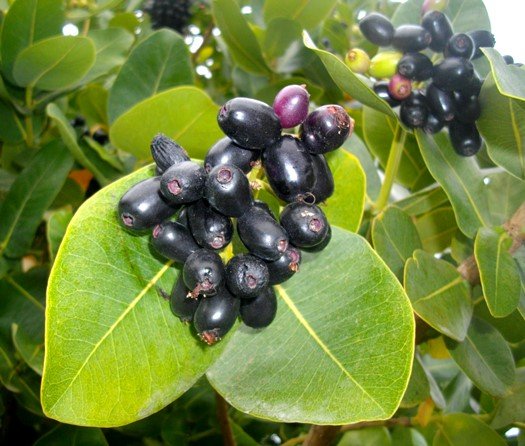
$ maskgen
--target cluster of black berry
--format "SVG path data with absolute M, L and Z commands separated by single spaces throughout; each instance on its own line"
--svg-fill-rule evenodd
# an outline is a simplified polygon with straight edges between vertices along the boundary
M 277 306 L 276 296 L 272 286 L 286 281 L 297 271 L 301 260 L 301 249 L 316 251 L 324 248 L 330 240 L 331 230 L 324 212 L 315 204 L 326 200 L 334 192 L 334 180 L 323 154 L 341 146 L 353 129 L 353 122 L 344 109 L 337 105 L 322 106 L 309 113 L 309 95 L 303 86 L 289 85 L 278 93 L 272 107 L 254 99 L 236 98 L 227 102 L 219 111 L 217 122 L 226 135 L 208 150 L 203 166 L 192 161 L 180 145 L 163 135 L 157 135 L 150 144 L 158 175 L 136 184 L 123 195 L 118 206 L 119 220 L 126 228 L 137 231 L 152 229 L 151 245 L 158 254 L 183 265 L 182 273 L 169 296 L 172 310 L 183 321 L 192 321 L 201 339 L 211 345 L 227 333 L 239 315 L 245 324 L 254 328 L 267 327 L 275 317 Z M 259 177 L 264 174 L 275 196 L 287 203 L 277 219 L 266 203 L 254 199 L 253 192 L 265 184 Z M 235 233 L 232 218 L 236 219 L 237 234 L 248 252 L 234 255 L 225 265 L 217 252 L 230 244 Z M 299 136 L 283 133 L 283 129 L 299 126 Z M 176 221 L 170 219 L 176 214 Z
M 373 90 L 393 107 L 400 106 L 399 114 L 402 122 L 409 128 L 421 128 L 428 133 L 436 133 L 447 125 L 451 142 L 457 153 L 463 156 L 472 156 L 479 151 L 482 141 L 475 124 L 481 113 L 478 97 L 483 81 L 476 72 L 471 61 L 482 56 L 481 47 L 493 47 L 495 43 L 494 37 L 489 31 L 477 30 L 466 33 L 454 33 L 450 20 L 442 11 L 430 10 L 423 15 L 421 25 L 402 25 L 395 28 L 388 18 L 378 13 L 367 14 L 359 23 L 360 30 L 369 41 L 379 46 L 391 46 L 396 50 L 378 54 L 369 67 L 366 61 L 367 55 L 357 49 L 349 52 L 346 58 L 347 64 L 356 71 L 367 70 L 375 77 L 386 77 L 390 80 L 381 80 L 375 83 Z M 428 49 L 444 55 L 435 65 L 428 55 L 422 52 Z
M 170 28 L 180 33 L 184 33 L 185 29 L 188 24 L 191 17 L 191 10 L 192 0 L 151 0 L 146 4 L 145 11 L 151 16 L 151 24 L 153 29 L 158 29 L 164 27 Z

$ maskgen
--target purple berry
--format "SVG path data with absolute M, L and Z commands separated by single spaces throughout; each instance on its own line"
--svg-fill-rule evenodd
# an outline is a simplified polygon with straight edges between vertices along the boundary
M 389 93 L 391 97 L 395 99 L 400 101 L 405 99 L 411 94 L 412 88 L 411 81 L 407 78 L 397 73 L 390 79 L 389 86 Z
M 273 108 L 280 121 L 283 128 L 292 128 L 302 123 L 308 114 L 309 98 L 309 94 L 304 85 L 289 85 L 279 91 L 276 96 L 273 104 Z

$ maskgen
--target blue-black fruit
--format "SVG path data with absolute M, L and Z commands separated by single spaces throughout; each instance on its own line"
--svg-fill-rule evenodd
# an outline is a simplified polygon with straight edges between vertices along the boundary
M 151 17 L 151 24 L 153 29 L 159 29 L 165 27 L 173 29 L 182 34 L 183 34 L 191 16 L 191 10 L 192 0 L 150 0 L 146 5 L 145 11 L 149 13 Z
M 250 252 L 252 254 L 264 260 L 273 261 L 278 259 L 286 250 L 288 246 L 288 235 L 284 229 L 273 217 L 264 210 L 257 206 L 252 206 L 249 210 L 242 215 L 237 221 L 237 230 L 240 238 L 243 243 Z
M 187 296 L 188 292 L 182 276 L 179 276 L 176 281 L 169 297 L 171 310 L 175 316 L 179 317 L 182 322 L 191 322 L 193 319 L 198 306 L 200 302 L 200 299 L 194 299 Z
M 250 98 L 238 97 L 226 102 L 221 108 L 218 115 L 218 124 L 225 134 L 237 144 L 242 147 L 247 149 L 258 150 L 262 149 L 276 142 L 279 138 L 282 130 L 280 121 L 272 107 L 260 101 Z
M 187 207 L 187 216 L 191 232 L 194 238 L 200 246 L 215 250 L 221 249 L 231 242 L 233 234 L 233 225 L 230 218 L 216 211 L 203 200 L 199 201 Z
M 495 43 L 495 38 L 493 34 L 489 31 L 485 30 L 476 30 L 467 33 L 472 38 L 475 47 L 474 54 L 471 59 L 476 59 L 482 56 L 483 54 L 480 48 L 485 47 L 494 47 Z
M 427 48 L 431 42 L 431 34 L 424 28 L 418 25 L 400 25 L 395 31 L 392 41 L 392 46 L 396 49 L 402 52 L 416 52 Z
M 483 80 L 474 69 L 474 74 L 467 84 L 463 86 L 460 90 L 461 94 L 465 96 L 479 96 L 483 84 Z
M 474 75 L 474 69 L 472 63 L 466 59 L 458 57 L 450 57 L 445 59 L 439 64 L 434 67 L 433 83 L 439 88 L 446 91 L 450 91 L 461 90 L 467 87 Z
M 238 254 L 231 258 L 226 267 L 226 284 L 231 293 L 236 297 L 245 298 L 249 298 L 254 297 L 260 293 L 269 283 L 269 275 L 268 268 L 264 261 L 250 254 Z
M 425 94 L 424 94 L 423 90 L 413 90 L 410 95 L 403 103 L 404 104 L 408 106 L 425 106 L 427 105 L 426 100 Z
M 323 211 L 318 206 L 300 202 L 288 204 L 281 213 L 280 218 L 280 223 L 288 234 L 290 242 L 295 246 L 301 248 L 307 248 L 312 247 L 322 242 L 328 231 L 329 224 Z
M 422 26 L 431 34 L 431 41 L 429 45 L 430 49 L 436 52 L 440 52 L 443 51 L 448 41 L 453 34 L 452 26 L 447 16 L 439 11 L 434 10 L 426 13 L 422 19 Z
M 479 101 L 478 96 L 474 95 L 466 95 L 459 92 L 454 93 L 457 111 L 456 115 L 456 119 L 464 123 L 473 123 L 480 117 L 481 113 L 481 107 Z
M 445 57 L 462 57 L 467 59 L 471 58 L 474 52 L 475 46 L 473 41 L 471 37 L 464 33 L 457 33 L 452 36 L 449 40 L 444 50 Z
M 199 295 L 206 296 L 212 296 L 216 294 L 219 287 L 223 284 L 225 276 L 224 266 L 221 258 L 216 252 L 205 249 L 199 249 L 188 256 L 183 268 L 183 277 L 185 285 L 191 291 L 187 294 L 193 298 L 197 298 Z
M 315 175 L 311 156 L 306 149 L 300 140 L 290 135 L 284 135 L 280 140 L 273 145 L 269 147 L 263 152 L 262 161 L 269 182 L 273 190 L 279 198 L 285 201 L 294 201 L 297 197 L 311 192 L 315 182 Z
M 232 217 L 240 217 L 244 212 L 250 208 L 253 202 L 250 185 L 248 179 L 241 169 L 233 165 L 220 165 L 213 168 L 209 173 L 205 187 L 205 197 L 210 205 L 216 210 L 224 215 Z
M 185 161 L 189 161 L 190 158 L 185 150 L 180 145 L 170 138 L 160 132 L 153 139 L 150 147 L 152 156 L 157 166 L 157 173 L 160 175 L 171 166 Z
M 433 74 L 433 66 L 432 62 L 425 54 L 417 52 L 411 52 L 405 54 L 399 61 L 397 67 L 397 72 L 407 78 L 412 80 L 423 81 L 431 78 Z
M 139 230 L 150 228 L 162 222 L 176 213 L 178 207 L 172 205 L 167 202 L 160 192 L 160 177 L 153 177 L 142 181 L 134 185 L 123 195 L 118 204 L 119 221 L 128 229 Z
M 394 35 L 394 28 L 390 20 L 382 14 L 376 13 L 370 13 L 360 20 L 359 25 L 360 30 L 367 40 L 376 45 L 381 46 L 389 46 Z
M 188 215 L 187 207 L 183 206 L 178 213 L 176 221 L 187 229 L 191 232 L 188 220 Z
M 445 120 L 441 119 L 432 113 L 428 113 L 426 122 L 424 126 L 423 127 L 423 131 L 428 134 L 434 134 L 440 131 L 445 125 Z
M 309 248 L 303 248 L 303 251 L 313 253 L 319 252 L 323 250 L 327 247 L 331 240 L 332 236 L 332 232 L 331 225 L 330 227 L 329 225 L 327 234 L 321 243 Z
M 428 109 L 426 105 L 420 104 L 412 105 L 405 101 L 401 104 L 400 111 L 400 117 L 402 122 L 408 127 L 412 129 L 417 128 L 424 127 L 426 123 L 428 115 Z
M 389 91 L 389 81 L 379 81 L 373 84 L 373 88 L 374 92 L 382 99 L 386 101 L 391 107 L 395 107 L 400 106 L 401 102 L 391 97 Z
M 241 301 L 240 312 L 241 319 L 246 326 L 257 329 L 267 327 L 274 321 L 277 310 L 277 300 L 274 289 L 270 286 L 265 288 L 257 297 L 250 299 L 244 299 Z
M 221 287 L 215 296 L 201 299 L 194 316 L 194 325 L 201 339 L 209 345 L 212 345 L 222 339 L 233 326 L 239 314 L 241 300 L 232 296 L 226 287 Z
M 166 169 L 162 175 L 160 188 L 163 195 L 169 202 L 176 204 L 184 204 L 198 200 L 203 197 L 205 183 L 207 176 L 204 168 L 200 166 L 196 163 L 191 161 L 184 161 L 184 162 L 173 165 Z
M 253 205 L 263 210 L 275 220 L 276 220 L 276 218 L 273 212 L 267 203 L 263 201 L 259 200 L 254 200 Z
M 269 273 L 269 283 L 272 285 L 283 283 L 294 275 L 298 271 L 301 260 L 301 254 L 300 250 L 290 245 L 280 258 L 272 262 L 267 262 L 267 265 Z
M 426 98 L 427 104 L 431 112 L 440 119 L 447 122 L 452 120 L 456 113 L 456 107 L 453 93 L 442 90 L 432 83 L 428 85 L 426 92 Z
M 327 199 L 334 193 L 334 181 L 332 173 L 324 155 L 320 154 L 321 155 L 312 155 L 312 160 L 314 169 L 315 183 L 311 193 L 313 194 L 316 203 L 324 202 Z
M 510 55 L 504 55 L 503 58 L 505 62 L 507 65 L 514 64 L 514 58 Z
M 463 123 L 454 119 L 449 125 L 449 135 L 453 147 L 458 154 L 466 157 L 475 155 L 480 150 L 482 143 L 481 137 L 475 125 L 470 123 Z
M 196 243 L 189 230 L 179 223 L 170 221 L 166 221 L 154 227 L 151 240 L 152 245 L 156 252 L 167 258 L 179 263 L 184 263 L 190 254 L 200 249 L 200 246 Z
M 260 155 L 260 151 L 246 149 L 236 144 L 228 137 L 224 137 L 215 143 L 207 152 L 204 162 L 205 171 L 209 173 L 214 167 L 223 164 L 227 164 L 234 165 L 241 169 L 246 174 L 250 172 L 254 164 L 258 159 Z

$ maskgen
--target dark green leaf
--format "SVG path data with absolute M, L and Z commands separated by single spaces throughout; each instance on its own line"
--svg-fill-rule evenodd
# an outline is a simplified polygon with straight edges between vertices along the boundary
M 91 84 L 83 89 L 76 95 L 76 101 L 82 116 L 86 119 L 87 124 L 91 126 L 95 124 L 108 124 L 107 105 L 108 97 L 108 93 L 106 89 L 100 85 L 96 84 Z
M 394 203 L 395 205 L 409 215 L 414 216 L 424 214 L 433 210 L 447 202 L 447 196 L 443 190 L 439 185 L 435 184 L 428 187 L 408 196 L 405 198 Z
M 501 225 L 511 218 L 512 216 L 524 201 L 525 193 L 525 181 L 522 181 L 506 172 L 497 172 L 486 176 L 487 187 L 487 191 L 490 213 L 494 225 Z
M 16 324 L 13 324 L 12 329 L 12 337 L 13 343 L 18 353 L 29 367 L 39 375 L 42 375 L 44 355 L 44 343 L 43 336 L 39 336 L 37 340 L 24 330 L 25 329 Z
M 396 10 L 391 19 L 392 23 L 395 27 L 406 24 L 415 24 L 419 25 L 421 22 L 421 10 L 424 0 L 408 0 L 398 6 Z
M 310 29 L 315 27 L 323 21 L 330 13 L 336 4 L 337 0 L 289 0 L 285 2 L 278 0 L 267 0 L 264 5 L 264 19 L 266 23 L 270 23 L 273 19 L 280 18 L 284 18 L 291 19 L 298 22 L 303 29 Z
M 444 412 L 449 413 L 464 412 L 468 410 L 471 397 L 471 391 L 473 386 L 471 381 L 467 378 L 465 374 L 460 372 L 456 376 L 447 386 L 444 390 L 444 395 L 446 399 L 446 406 Z
M 61 424 L 56 427 L 38 439 L 34 446 L 107 446 L 108 444 L 101 429 L 72 426 Z
M 400 406 L 404 408 L 408 408 L 416 406 L 425 400 L 430 396 L 430 388 L 426 373 L 417 355 L 414 358 L 410 379 L 405 393 Z
M 519 308 L 517 309 L 507 316 L 502 318 L 496 318 L 492 316 L 484 299 L 480 299 L 476 304 L 474 311 L 475 316 L 480 318 L 486 321 L 496 328 L 504 337 L 509 343 L 519 343 L 525 340 L 525 320 L 522 314 L 520 313 Z
M 408 428 L 403 426 L 395 427 L 391 435 L 392 441 L 392 446 L 428 446 L 424 436 L 418 431 L 414 428 Z
M 284 18 L 276 18 L 270 22 L 266 31 L 263 44 L 264 55 L 273 71 L 280 73 L 287 73 L 296 71 L 302 67 L 305 61 L 304 52 L 305 50 L 302 44 L 302 28 L 298 22 Z
M 449 1 L 447 7 L 444 12 L 449 18 L 452 24 L 455 33 L 467 32 L 472 30 L 481 29 L 490 31 L 490 20 L 485 6 L 482 0 L 456 0 L 452 1 Z
M 52 263 L 56 256 L 60 244 L 65 234 L 67 226 L 72 218 L 73 214 L 71 208 L 63 208 L 52 212 L 48 215 L 47 220 L 46 235 L 50 259 Z
M 24 125 L 12 106 L 6 102 L 0 100 L 0 140 L 10 143 L 16 143 L 22 141 L 25 136 L 25 132 Z
M 472 445 L 481 446 L 505 446 L 506 442 L 492 429 L 487 425 L 472 415 L 457 413 L 459 414 L 451 414 L 442 416 L 437 422 L 438 430 L 434 438 L 433 446 L 468 446 Z
M 449 207 L 443 207 L 427 213 L 418 218 L 415 223 L 417 229 L 420 236 L 423 247 L 426 251 L 435 253 L 444 251 L 450 244 L 453 236 L 457 230 L 457 226 L 453 210 Z
M 491 422 L 491 426 L 496 429 L 499 429 L 508 425 L 514 422 L 525 422 L 525 406 L 523 403 L 525 400 L 525 383 L 521 382 L 515 384 L 511 389 L 510 394 L 506 396 L 497 402 L 494 417 Z
M 521 101 L 525 100 L 525 71 L 519 67 L 507 65 L 502 56 L 493 48 L 484 48 L 483 51 L 490 63 L 490 67 L 498 88 L 501 94 Z

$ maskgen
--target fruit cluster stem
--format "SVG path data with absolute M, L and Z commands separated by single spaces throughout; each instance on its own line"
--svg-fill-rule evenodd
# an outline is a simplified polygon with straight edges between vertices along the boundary
M 230 423 L 228 413 L 228 403 L 224 399 L 219 393 L 215 392 L 216 402 L 216 406 L 217 418 L 219 422 L 220 427 L 223 439 L 224 446 L 236 446 L 236 442 L 234 438 L 232 429 Z

